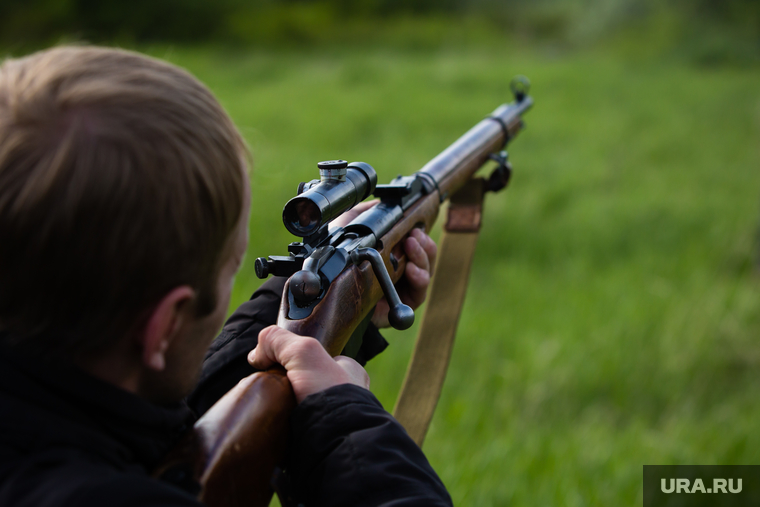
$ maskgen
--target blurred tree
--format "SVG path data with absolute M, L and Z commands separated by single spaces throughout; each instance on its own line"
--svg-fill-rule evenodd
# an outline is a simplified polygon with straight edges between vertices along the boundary
M 666 18 L 676 42 L 696 55 L 694 59 L 705 63 L 729 61 L 743 51 L 746 59 L 756 60 L 760 43 L 760 1 L 756 0 L 258 0 L 129 0 L 0 0 L 0 43 L 13 46 L 49 44 L 64 39 L 127 43 L 157 41 L 199 42 L 211 40 L 248 43 L 287 44 L 344 43 L 358 33 L 363 40 L 382 40 L 384 28 L 391 37 L 412 33 L 409 23 L 438 23 L 431 29 L 421 28 L 415 40 L 427 36 L 434 45 L 442 33 L 465 26 L 464 19 L 478 19 L 471 30 L 481 31 L 488 24 L 494 33 L 508 33 L 530 39 L 550 39 L 572 44 L 589 44 L 613 35 L 627 25 L 655 24 Z M 347 36 L 346 28 L 354 22 L 364 23 Z M 394 31 L 394 23 L 405 28 Z

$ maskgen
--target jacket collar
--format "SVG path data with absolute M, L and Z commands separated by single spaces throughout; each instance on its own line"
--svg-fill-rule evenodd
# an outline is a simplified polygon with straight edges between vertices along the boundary
M 26 453 L 35 450 L 43 450 L 52 446 L 73 446 L 98 455 L 115 466 L 120 467 L 135 463 L 151 470 L 193 420 L 193 414 L 184 403 L 169 407 L 157 406 L 135 395 L 87 374 L 73 367 L 36 363 L 18 355 L 3 347 L 0 351 L 0 405 L 11 410 L 2 410 L 7 416 L 0 424 L 0 446 Z

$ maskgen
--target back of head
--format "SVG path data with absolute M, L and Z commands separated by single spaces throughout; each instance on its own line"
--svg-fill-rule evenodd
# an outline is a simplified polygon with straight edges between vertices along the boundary
M 190 74 L 169 64 L 128 51 L 87 47 L 62 47 L 7 61 L 0 67 L 0 329 L 9 345 L 41 354 L 74 356 L 98 354 L 129 333 L 137 332 L 152 308 L 171 288 L 188 283 L 199 293 L 195 310 L 201 316 L 215 308 L 216 281 L 226 244 L 242 213 L 246 149 L 242 138 L 211 92 Z

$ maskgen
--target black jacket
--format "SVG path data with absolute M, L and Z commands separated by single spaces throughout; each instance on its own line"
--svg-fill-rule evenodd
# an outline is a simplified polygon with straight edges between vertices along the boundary
M 178 485 L 150 478 L 149 472 L 182 433 L 188 429 L 195 419 L 242 377 L 253 371 L 244 358 L 255 343 L 259 330 L 275 321 L 282 283 L 272 282 L 266 284 L 232 316 L 208 353 L 199 385 L 186 404 L 162 408 L 74 369 L 48 365 L 44 368 L 3 348 L 0 357 L 0 507 L 122 506 L 126 507 L 199 506 L 193 494 Z M 353 506 L 370 505 L 451 505 L 450 497 L 420 450 L 367 390 L 344 384 L 309 397 L 296 407 L 291 421 L 292 449 L 287 465 L 297 499 L 307 505 Z M 359 354 L 368 357 L 385 347 L 375 330 L 369 330 Z

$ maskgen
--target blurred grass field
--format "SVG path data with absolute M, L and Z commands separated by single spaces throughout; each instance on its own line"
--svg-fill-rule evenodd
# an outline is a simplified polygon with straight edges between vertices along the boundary
M 260 283 L 253 271 L 254 257 L 284 253 L 291 237 L 281 224 L 281 208 L 300 182 L 316 177 L 316 161 L 337 158 L 367 161 L 377 169 L 381 182 L 416 170 L 509 97 L 508 81 L 517 72 L 531 77 L 536 105 L 526 118 L 528 127 L 509 148 L 515 172 L 509 191 L 488 197 L 484 224 L 449 374 L 424 450 L 449 489 L 456 505 L 575 506 L 642 505 L 641 477 L 643 464 L 760 464 L 760 297 L 756 267 L 760 202 L 760 69 L 700 68 L 665 60 L 620 59 L 614 52 L 591 51 L 567 55 L 516 48 L 405 52 L 340 50 L 228 52 L 210 47 L 150 49 L 151 53 L 189 68 L 219 96 L 251 145 L 255 161 L 250 250 L 233 292 L 233 306 L 243 302 Z M 403 377 L 415 332 L 386 332 L 391 347 L 368 366 L 375 394 L 391 410 Z

